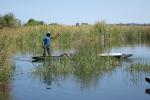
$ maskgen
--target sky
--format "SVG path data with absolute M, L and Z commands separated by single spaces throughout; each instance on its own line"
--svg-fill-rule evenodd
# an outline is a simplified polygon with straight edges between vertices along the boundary
M 11 12 L 12 13 L 16 16 L 16 18 L 21 20 L 22 22 L 26 22 L 31 18 L 49 23 L 53 23 L 68 24 L 68 25 L 77 23 L 77 22 L 81 23 L 83 22 L 92 24 L 98 21 L 104 21 L 107 23 L 150 23 L 150 0 L 0 0 L 0 15 L 3 15 Z

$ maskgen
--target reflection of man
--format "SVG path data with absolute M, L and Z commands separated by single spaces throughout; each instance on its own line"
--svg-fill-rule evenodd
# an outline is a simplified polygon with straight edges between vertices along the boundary
M 52 78 L 53 74 L 51 71 L 51 62 L 49 61 L 50 62 L 45 62 L 43 63 L 43 67 L 46 68 L 46 73 L 44 70 L 43 77 L 43 82 L 47 85 L 46 89 L 51 89 L 51 85 L 53 80 L 53 76 Z
M 44 79 L 44 83 L 48 85 L 47 89 L 48 87 L 49 89 L 52 83 L 52 78 L 53 80 L 52 76 L 52 72 L 49 70 L 44 76 L 43 81 Z

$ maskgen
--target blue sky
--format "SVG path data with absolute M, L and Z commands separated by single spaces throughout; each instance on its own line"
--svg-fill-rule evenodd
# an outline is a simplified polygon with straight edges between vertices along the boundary
M 16 17 L 17 18 L 25 22 L 26 22 L 31 18 L 33 18 L 37 20 L 41 20 L 47 23 L 52 23 L 54 22 L 62 24 L 74 24 L 77 22 L 81 22 L 94 23 L 97 21 L 105 20 L 108 23 L 150 23 L 150 0 L 0 0 L 0 15 L 3 15 L 7 13 L 12 12 Z

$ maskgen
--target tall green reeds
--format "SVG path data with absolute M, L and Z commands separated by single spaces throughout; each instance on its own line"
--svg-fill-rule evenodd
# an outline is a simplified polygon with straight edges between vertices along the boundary
M 97 56 L 98 53 L 107 52 L 109 52 L 109 49 L 114 46 L 138 43 L 145 42 L 149 43 L 150 31 L 149 33 L 150 27 L 150 26 L 128 26 L 110 25 L 104 22 L 97 22 L 93 25 L 83 25 L 77 26 L 55 25 L 50 25 L 32 26 L 20 27 L 12 29 L 10 28 L 4 28 L 0 30 L 0 73 L 3 74 L 7 74 L 2 76 L 4 76 L 5 77 L 0 76 L 1 80 L 5 79 L 9 79 L 7 75 L 9 75 L 10 71 L 8 71 L 10 68 L 9 57 L 10 59 L 10 52 L 22 52 L 26 53 L 29 52 L 32 54 L 37 55 L 41 55 L 42 53 L 42 41 L 44 36 L 47 31 L 50 31 L 55 38 L 56 34 L 56 33 L 60 33 L 60 36 L 52 41 L 52 48 L 53 50 L 57 49 L 64 50 L 71 49 L 75 49 L 77 55 L 73 58 L 75 62 L 76 67 L 72 68 L 76 71 L 84 73 L 92 73 L 95 69 L 95 71 L 99 71 L 102 69 L 111 69 L 111 63 L 115 64 L 117 62 L 113 60 L 104 60 Z M 66 65 L 60 68 L 65 68 L 64 73 L 66 70 L 69 71 L 71 70 L 67 67 L 68 65 L 67 60 L 63 60 L 63 62 Z M 78 67 L 81 66 L 83 67 Z
M 38 53 L 42 51 L 41 44 L 42 46 L 42 40 L 46 32 L 49 31 L 53 34 L 51 35 L 55 37 L 56 33 L 60 33 L 60 36 L 56 39 L 52 41 L 52 48 L 59 49 L 64 49 L 75 48 L 80 49 L 80 46 L 83 46 L 84 44 L 91 45 L 95 48 L 106 48 L 109 46 L 110 48 L 115 45 L 121 45 L 131 43 L 140 43 L 145 41 L 149 39 L 149 31 L 150 27 L 148 26 L 123 26 L 109 25 L 104 22 L 98 22 L 93 25 L 70 26 L 60 25 L 46 25 L 36 26 L 20 27 L 15 29 L 11 29 L 5 28 L 2 30 L 5 31 L 11 38 L 11 44 L 16 48 L 21 49 L 25 51 L 32 51 L 34 47 L 34 49 L 39 52 Z
M 8 36 L 4 33 L 1 33 L 0 36 L 0 84 L 3 83 L 7 82 L 9 80 L 11 72 L 11 66 L 9 61 L 10 59 L 9 48 L 9 44 L 10 44 Z

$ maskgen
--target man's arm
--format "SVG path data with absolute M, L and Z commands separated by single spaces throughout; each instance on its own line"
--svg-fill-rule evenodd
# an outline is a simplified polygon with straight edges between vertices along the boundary
M 61 34 L 57 33 L 58 34 L 54 37 L 50 37 L 51 39 L 55 39 Z

